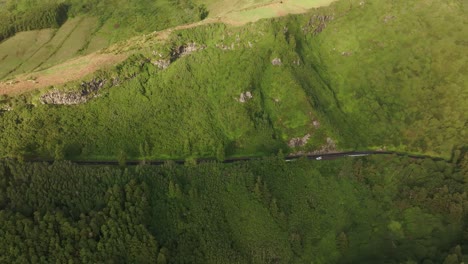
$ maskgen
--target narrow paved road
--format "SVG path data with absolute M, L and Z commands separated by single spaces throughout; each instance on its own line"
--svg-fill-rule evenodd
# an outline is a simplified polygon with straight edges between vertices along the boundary
M 415 159 L 422 159 L 429 158 L 435 160 L 444 160 L 443 158 L 424 155 L 416 155 L 405 153 L 389 151 L 352 151 L 348 152 L 342 152 L 322 154 L 304 155 L 292 155 L 284 157 L 285 161 L 290 162 L 304 157 L 311 160 L 315 160 L 319 161 L 324 160 L 331 160 L 341 158 L 352 157 L 359 157 L 373 155 L 391 155 L 404 156 Z M 165 164 L 168 160 L 148 160 L 144 161 L 140 160 L 128 160 L 125 165 L 133 166 L 142 164 L 151 165 L 161 165 Z M 74 160 L 73 163 L 80 165 L 119 165 L 119 161 L 96 161 Z M 221 163 L 232 163 L 245 161 L 256 160 L 262 159 L 262 157 L 241 157 L 237 158 L 228 158 Z M 217 161 L 213 158 L 199 158 L 201 159 L 196 159 L 198 163 Z M 33 160 L 26 160 L 32 162 L 40 162 L 53 163 L 53 160 L 44 160 L 37 159 Z M 171 160 L 177 164 L 184 164 L 186 160 Z

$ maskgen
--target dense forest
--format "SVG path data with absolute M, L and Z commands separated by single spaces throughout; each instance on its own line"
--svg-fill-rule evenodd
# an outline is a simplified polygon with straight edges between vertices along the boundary
M 0 156 L 23 158 L 114 159 L 121 157 L 132 159 L 165 159 L 203 157 L 217 157 L 220 161 L 226 157 L 273 154 L 281 150 L 285 152 L 305 152 L 341 150 L 384 149 L 426 154 L 449 158 L 453 149 L 467 145 L 466 124 L 468 118 L 467 57 L 458 55 L 468 50 L 463 41 L 467 28 L 457 26 L 466 22 L 466 16 L 457 5 L 457 1 L 376 1 L 361 5 L 356 1 L 338 1 L 329 7 L 313 10 L 307 14 L 267 20 L 240 27 L 229 27 L 222 24 L 213 24 L 174 32 L 167 41 L 152 39 L 150 35 L 114 46 L 112 52 L 134 49 L 136 54 L 111 70 L 102 71 L 82 81 L 51 89 L 52 95 L 57 88 L 66 97 L 86 95 L 86 103 L 71 105 L 44 102 L 43 97 L 47 90 L 17 97 L 0 97 Z M 89 89 L 91 83 L 99 83 L 99 91 Z
M 12 160 L 3 160 L 0 165 L 0 263 L 26 262 L 51 263 L 59 262 L 164 263 L 433 263 L 455 264 L 468 261 L 468 154 L 457 152 L 452 162 L 423 160 L 392 156 L 347 158 L 331 161 L 317 161 L 299 160 L 286 163 L 280 156 L 231 164 L 211 163 L 176 165 L 169 162 L 162 166 L 111 167 L 99 166 L 79 166 L 69 162 L 39 163 L 22 163 Z

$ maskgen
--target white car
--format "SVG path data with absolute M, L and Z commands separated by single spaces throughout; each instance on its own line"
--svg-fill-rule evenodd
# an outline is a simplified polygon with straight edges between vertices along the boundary
M 317 160 L 322 160 L 322 157 L 320 156 L 315 159 Z

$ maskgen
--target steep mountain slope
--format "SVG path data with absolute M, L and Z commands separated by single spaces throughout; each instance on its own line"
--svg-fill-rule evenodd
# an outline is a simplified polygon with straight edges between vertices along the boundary
M 453 28 L 467 22 L 458 1 L 382 2 L 340 1 L 326 8 L 314 10 L 307 14 L 262 21 L 237 28 L 214 24 L 174 32 L 166 42 L 150 35 L 133 42 L 114 47 L 114 51 L 140 48 L 139 53 L 112 70 L 99 73 L 90 83 L 72 83 L 63 88 L 69 92 L 46 92 L 31 99 L 13 98 L 4 100 L 5 108 L 14 108 L 2 114 L 0 140 L 4 147 L 0 151 L 3 156 L 61 157 L 87 159 L 218 157 L 270 154 L 282 150 L 287 152 L 330 151 L 341 149 L 387 148 L 449 157 L 453 147 L 466 145 L 467 97 L 466 56 L 455 56 L 467 48 L 463 41 L 467 28 Z M 76 102 L 88 102 L 72 106 L 54 105 L 58 103 L 74 103 L 63 98 L 78 98 Z M 449 67 L 441 67 L 447 61 L 451 62 Z

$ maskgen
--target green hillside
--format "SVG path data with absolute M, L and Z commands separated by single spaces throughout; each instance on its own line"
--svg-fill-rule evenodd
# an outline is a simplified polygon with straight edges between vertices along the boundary
M 220 24 L 212 24 L 174 32 L 166 42 L 148 37 L 134 42 L 143 47 L 128 60 L 111 71 L 102 72 L 93 77 L 106 82 L 97 97 L 83 104 L 69 106 L 42 104 L 38 93 L 28 97 L 7 98 L 2 102 L 14 111 L 5 111 L 0 121 L 0 156 L 82 159 L 115 159 L 121 155 L 131 159 L 152 158 L 171 158 L 245 156 L 284 152 L 380 148 L 450 157 L 453 148 L 466 145 L 466 125 L 468 105 L 467 57 L 457 55 L 468 49 L 463 41 L 467 29 L 457 26 L 467 21 L 456 1 L 443 2 L 371 2 L 365 3 L 340 1 L 329 7 L 314 10 L 307 14 L 262 21 L 241 27 L 230 27 Z M 131 49 L 132 43 L 124 42 L 113 49 Z M 66 90 L 82 89 L 76 82 L 62 88 Z M 162 69 L 157 65 L 166 60 L 171 62 L 168 68 Z M 249 92 L 252 98 L 241 99 Z

